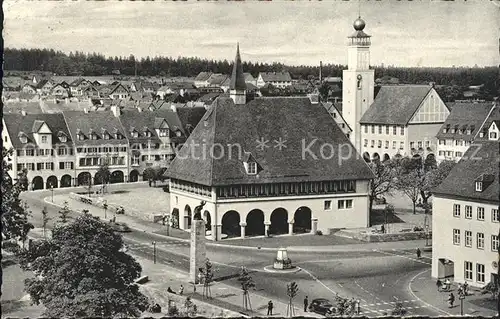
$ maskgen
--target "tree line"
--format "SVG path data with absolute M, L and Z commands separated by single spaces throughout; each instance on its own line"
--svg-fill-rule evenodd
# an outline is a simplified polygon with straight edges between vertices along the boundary
M 69 54 L 51 49 L 27 49 L 5 48 L 4 53 L 4 70 L 29 71 L 45 71 L 61 75 L 75 75 L 90 76 L 109 75 L 118 69 L 122 75 L 157 76 L 182 76 L 193 77 L 203 71 L 230 74 L 232 70 L 232 61 L 224 60 L 203 59 L 196 57 L 167 57 L 161 56 L 137 58 L 132 55 L 127 57 L 121 56 L 107 57 L 99 53 L 70 52 Z M 485 90 L 498 93 L 499 82 L 499 70 L 497 66 L 485 67 L 464 67 L 454 68 L 422 67 L 418 68 L 402 67 L 390 67 L 374 66 L 375 78 L 390 77 L 397 77 L 400 83 L 415 84 L 423 84 L 434 82 L 439 85 L 464 86 L 485 84 Z M 242 68 L 256 77 L 259 72 L 273 72 L 288 71 L 294 79 L 306 79 L 319 78 L 319 66 L 292 66 L 279 63 L 273 63 L 251 62 L 245 61 Z M 323 76 L 341 77 L 347 66 L 339 64 L 324 64 L 322 68 Z

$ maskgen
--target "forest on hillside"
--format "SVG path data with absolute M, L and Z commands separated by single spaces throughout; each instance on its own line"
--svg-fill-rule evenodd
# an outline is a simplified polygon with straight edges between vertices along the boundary
M 98 53 L 70 52 L 69 54 L 51 49 L 26 49 L 4 48 L 4 70 L 29 71 L 47 71 L 60 75 L 78 75 L 89 76 L 108 75 L 118 71 L 123 75 L 154 76 L 182 76 L 193 77 L 203 71 L 230 74 L 232 69 L 232 61 L 211 60 L 194 57 L 167 57 L 159 56 L 137 59 L 132 55 L 125 57 L 107 57 Z M 416 84 L 426 84 L 432 81 L 439 85 L 463 87 L 484 84 L 484 91 L 497 94 L 500 86 L 500 77 L 499 68 L 495 66 L 487 67 L 432 68 L 428 67 L 415 68 L 405 67 L 384 67 L 374 66 L 376 78 L 387 77 L 395 77 L 399 79 L 399 83 Z M 317 78 L 319 74 L 319 66 L 291 66 L 278 63 L 247 62 L 243 62 L 243 69 L 256 77 L 260 71 L 270 72 L 289 71 L 294 79 L 308 79 Z M 331 76 L 338 77 L 342 76 L 342 70 L 346 69 L 346 65 L 330 64 L 323 64 L 322 76 Z

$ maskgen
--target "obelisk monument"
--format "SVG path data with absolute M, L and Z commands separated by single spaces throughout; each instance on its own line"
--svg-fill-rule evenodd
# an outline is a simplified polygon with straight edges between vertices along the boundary
M 206 235 L 205 226 L 205 221 L 202 219 L 201 212 L 205 203 L 203 200 L 200 205 L 195 208 L 191 230 L 190 251 L 190 273 L 189 277 L 191 282 L 196 284 L 199 283 L 199 269 L 204 267 L 204 265 L 206 258 L 206 252 L 205 233 Z

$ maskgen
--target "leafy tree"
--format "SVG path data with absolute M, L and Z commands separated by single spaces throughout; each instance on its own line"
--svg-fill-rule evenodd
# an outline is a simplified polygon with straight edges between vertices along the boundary
M 214 275 L 213 270 L 213 266 L 209 259 L 207 258 L 204 265 L 204 268 L 200 268 L 200 273 L 202 274 L 203 278 L 203 296 L 207 296 L 207 298 L 211 298 L 211 291 L 210 286 L 213 280 Z
M 49 221 L 51 218 L 48 217 L 48 213 L 47 208 L 45 205 L 44 207 L 41 213 L 42 213 L 42 222 L 43 236 L 45 239 L 46 235 L 46 231 L 47 225 Z
M 18 178 L 17 183 L 19 184 L 21 191 L 25 191 L 28 190 L 29 184 L 28 177 L 27 179 L 27 174 L 28 172 L 26 168 L 23 168 L 21 172 L 18 173 Z
M 27 205 L 20 200 L 19 196 L 24 187 L 19 183 L 14 184 L 9 173 L 11 169 L 10 156 L 14 153 L 12 149 L 8 150 L 3 146 L 2 178 L 1 188 L 2 198 L 1 208 L 2 230 L 2 234 L 5 239 L 13 239 L 25 241 L 29 232 L 34 226 L 27 220 L 30 213 Z
M 111 174 L 109 167 L 107 163 L 105 163 L 100 165 L 98 170 L 96 174 L 97 175 L 102 186 L 102 190 L 104 193 L 104 190 L 107 184 L 110 182 Z
M 53 231 L 52 239 L 36 241 L 30 250 L 25 250 L 20 259 L 22 268 L 32 270 L 36 276 L 25 280 L 25 288 L 30 295 L 34 304 L 43 304 L 45 308 L 44 316 L 49 317 L 138 317 L 146 308 L 148 304 L 147 298 L 139 292 L 138 286 L 133 281 L 140 276 L 141 266 L 134 258 L 120 250 L 123 245 L 122 237 L 114 232 L 108 225 L 102 222 L 96 217 L 87 214 L 78 217 L 71 223 L 56 227 Z
M 456 164 L 456 162 L 449 160 L 444 160 L 436 168 L 428 170 L 425 174 L 422 184 L 422 190 L 421 188 L 420 193 L 423 203 L 426 204 L 428 200 L 432 195 L 432 189 L 433 189 L 443 182 L 443 181 L 449 174 L 452 169 Z
M 165 170 L 165 169 L 159 166 L 152 166 L 154 167 L 149 167 L 144 170 L 143 175 L 143 179 L 147 179 L 149 181 L 154 183 L 154 186 L 156 186 L 156 181 L 160 180 L 161 181 L 165 180 L 164 179 L 163 174 Z
M 64 224 L 67 223 L 70 212 L 69 206 L 67 201 L 64 201 L 63 206 L 58 212 L 59 214 L 59 218 L 60 222 Z
M 246 268 L 242 266 L 238 279 L 241 285 L 241 287 L 243 294 L 243 306 L 246 310 L 250 309 L 251 311 L 251 301 L 249 295 L 249 291 L 250 289 L 255 287 L 255 284 L 252 277 L 251 277 Z
M 376 177 L 371 181 L 370 185 L 369 196 L 369 211 L 371 212 L 373 205 L 374 200 L 380 196 L 385 194 L 389 194 L 397 187 L 396 182 L 397 170 L 400 164 L 397 160 L 391 160 L 383 162 L 377 160 L 367 163 Z
M 289 301 L 287 309 L 287 316 L 293 317 L 295 314 L 295 312 L 293 304 L 293 300 L 296 296 L 298 292 L 298 284 L 297 286 L 296 282 L 292 282 L 288 284 L 287 285 L 287 295 L 289 299 Z
M 185 312 L 187 316 L 195 316 L 197 311 L 197 307 L 196 306 L 192 301 L 190 297 L 188 296 L 185 301 L 184 305 L 185 309 Z
M 416 212 L 416 204 L 420 195 L 420 190 L 423 188 L 422 183 L 422 179 L 417 171 L 411 171 L 410 173 L 404 174 L 399 175 L 398 179 L 397 184 L 398 189 L 402 191 L 412 202 L 413 206 L 413 214 L 417 213 Z

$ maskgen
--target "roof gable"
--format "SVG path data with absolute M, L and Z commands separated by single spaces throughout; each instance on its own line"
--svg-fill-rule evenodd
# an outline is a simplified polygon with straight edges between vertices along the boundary
M 444 123 L 436 135 L 438 139 L 451 139 L 472 140 L 478 131 L 477 130 L 486 119 L 492 108 L 492 103 L 488 102 L 489 103 L 455 103 Z M 450 129 L 454 127 L 454 130 Z
M 401 85 L 399 86 L 382 86 L 372 105 L 371 105 L 361 118 L 360 123 L 365 124 L 403 125 L 407 125 L 410 120 L 422 104 L 422 103 L 432 89 L 430 86 L 418 85 Z
M 444 122 L 450 113 L 449 109 L 442 100 L 436 91 L 432 88 L 420 104 L 418 108 L 415 112 L 411 118 L 409 122 L 410 124 L 431 123 L 437 123 Z

